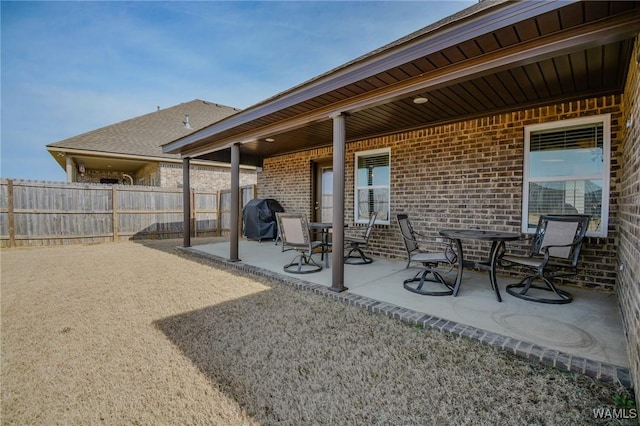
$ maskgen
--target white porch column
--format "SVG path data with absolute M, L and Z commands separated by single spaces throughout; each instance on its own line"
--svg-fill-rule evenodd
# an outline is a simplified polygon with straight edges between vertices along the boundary
M 233 144 L 231 147 L 231 180 L 230 233 L 230 249 L 229 262 L 235 262 L 240 261 L 238 255 L 239 235 L 238 228 L 239 230 L 240 200 L 239 201 L 240 194 L 240 167 L 240 155 L 239 144 Z
M 344 201 L 345 179 L 345 157 L 346 123 L 346 114 L 340 113 L 332 116 L 333 122 L 333 216 L 332 220 L 333 226 L 332 259 L 332 284 L 329 289 L 336 292 L 348 290 L 344 285 Z
M 191 245 L 190 239 L 191 235 L 191 213 L 190 190 L 190 158 L 183 158 L 183 247 L 190 247 Z
M 73 171 L 74 173 L 73 166 L 73 162 L 71 156 L 67 155 L 65 156 L 66 160 L 66 182 L 68 183 L 72 183 L 73 181 Z

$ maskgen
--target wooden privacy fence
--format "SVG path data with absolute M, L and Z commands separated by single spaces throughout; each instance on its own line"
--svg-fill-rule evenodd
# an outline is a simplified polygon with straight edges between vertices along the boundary
M 183 189 L 178 189 L 136 186 L 18 181 L 0 178 L 0 247 L 10 247 L 32 245 L 47 245 L 117 241 L 129 239 L 160 238 L 180 238 L 183 232 Z M 217 236 L 229 231 L 231 195 L 230 190 L 208 192 L 191 190 L 190 195 L 192 236 Z M 255 185 L 241 187 L 241 207 L 256 196 Z

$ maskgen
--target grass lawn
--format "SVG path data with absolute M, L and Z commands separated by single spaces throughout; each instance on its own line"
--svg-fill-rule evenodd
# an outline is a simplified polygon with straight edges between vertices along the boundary
M 181 240 L 166 240 L 1 250 L 1 392 L 2 424 L 98 424 L 317 425 L 542 424 L 634 424 L 627 420 L 595 420 L 593 410 L 621 408 L 627 395 L 623 390 L 579 374 L 567 373 L 530 362 L 472 341 L 417 328 L 313 293 L 297 290 L 277 282 L 236 273 L 174 249 Z

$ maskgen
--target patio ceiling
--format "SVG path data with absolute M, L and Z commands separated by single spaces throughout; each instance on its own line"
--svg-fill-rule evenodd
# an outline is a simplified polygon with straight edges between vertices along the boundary
M 200 131 L 166 145 L 165 152 L 178 153 L 185 157 L 229 162 L 231 144 L 240 143 L 241 163 L 260 165 L 263 158 L 290 152 L 331 145 L 333 136 L 331 115 L 340 112 L 348 113 L 346 141 L 358 140 L 411 129 L 581 98 L 622 93 L 630 59 L 636 55 L 640 61 L 640 52 L 633 52 L 634 39 L 640 28 L 640 1 L 568 2 L 543 1 L 539 2 L 482 2 L 457 14 L 289 90 Z M 427 97 L 428 103 L 417 104 L 412 101 L 416 96 Z

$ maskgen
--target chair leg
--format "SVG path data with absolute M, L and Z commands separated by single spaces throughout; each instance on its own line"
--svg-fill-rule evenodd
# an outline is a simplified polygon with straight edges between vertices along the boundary
M 298 274 L 304 274 L 318 272 L 322 270 L 322 266 L 317 263 L 311 256 L 306 253 L 302 253 L 295 257 L 289 264 L 285 265 L 283 269 L 286 272 Z M 293 266 L 296 269 L 292 269 Z
M 535 275 L 526 277 L 518 283 L 506 285 L 506 292 L 513 296 L 524 300 L 541 303 L 550 304 L 565 304 L 570 303 L 573 299 L 571 294 L 563 290 L 558 289 L 549 279 L 543 276 Z M 558 298 L 546 298 L 527 294 L 531 288 L 546 291 L 553 292 Z M 533 282 L 537 279 L 541 280 L 546 285 L 534 285 Z M 520 291 L 515 291 L 515 289 L 523 289 Z
M 365 253 L 358 247 L 351 247 L 347 254 L 344 257 L 344 263 L 347 264 L 357 265 L 360 264 L 369 264 L 373 262 L 373 259 L 365 255 Z M 356 251 L 357 255 L 352 254 Z
M 422 271 L 420 271 L 412 278 L 403 281 L 403 285 L 405 289 L 417 294 L 435 296 L 444 296 L 453 295 L 454 285 L 447 282 L 437 271 L 433 270 L 431 266 L 425 266 Z M 439 283 L 448 289 L 446 290 L 423 290 L 424 282 L 432 282 Z M 434 276 L 429 280 L 428 276 L 430 274 Z M 411 284 L 417 282 L 419 283 L 417 285 Z

